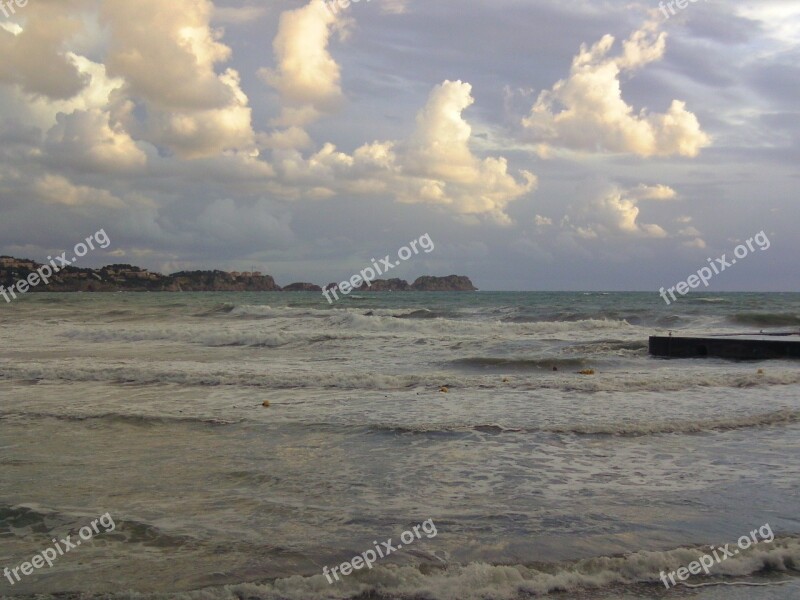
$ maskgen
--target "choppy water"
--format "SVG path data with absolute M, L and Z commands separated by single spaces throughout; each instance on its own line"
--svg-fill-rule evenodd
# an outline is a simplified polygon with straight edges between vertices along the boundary
M 106 511 L 118 526 L 12 586 L 0 578 L 0 596 L 151 598 L 319 598 L 515 599 L 541 594 L 572 598 L 800 598 L 800 362 L 739 363 L 716 360 L 665 361 L 647 357 L 647 336 L 670 329 L 690 333 L 797 329 L 800 324 L 800 294 L 727 294 L 695 296 L 667 307 L 657 294 L 411 293 L 354 296 L 331 308 L 319 294 L 38 294 L 0 308 L 4 344 L 0 348 L 0 568 L 16 566 Z M 713 580 L 695 575 L 688 583 L 738 584 L 666 591 L 658 575 L 688 564 L 711 545 L 729 543 L 768 522 L 779 538 L 715 567 Z M 332 567 L 430 518 L 438 533 L 332 586 L 322 574 L 322 566 Z

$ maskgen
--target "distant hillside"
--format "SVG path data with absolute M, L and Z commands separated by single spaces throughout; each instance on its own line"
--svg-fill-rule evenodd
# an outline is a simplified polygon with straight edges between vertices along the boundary
M 322 288 L 312 283 L 296 283 L 283 288 L 277 285 L 273 277 L 258 272 L 189 271 L 163 275 L 130 264 L 115 264 L 96 269 L 87 269 L 75 267 L 66 267 L 52 276 L 49 284 L 33 287 L 30 291 L 45 292 L 113 292 L 120 291 L 143 292 L 185 292 L 306 291 L 321 292 Z M 447 277 L 421 277 L 411 284 L 399 279 L 373 281 L 371 288 L 361 287 L 362 291 L 472 291 L 477 290 L 468 277 L 452 275 Z M 25 279 L 43 265 L 34 261 L 6 256 L 0 256 L 0 285 L 10 288 L 18 281 Z
M 464 276 L 451 275 L 444 277 L 437 277 L 427 276 L 419 277 L 412 285 L 403 279 L 374 280 L 369 287 L 364 284 L 355 289 L 362 292 L 405 291 L 435 291 L 439 292 L 456 291 L 478 291 L 469 278 Z M 325 287 L 326 290 L 338 290 L 338 284 L 332 283 Z

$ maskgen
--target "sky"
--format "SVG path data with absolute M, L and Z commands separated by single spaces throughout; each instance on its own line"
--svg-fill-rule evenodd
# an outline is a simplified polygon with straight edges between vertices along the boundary
M 800 134 L 800 0 L 698 0 L 684 6 L 621 0 L 363 0 L 344 7 L 317 0 L 23 0 L 0 12 L 0 253 L 43 261 L 103 228 L 112 245 L 84 256 L 78 266 L 130 263 L 164 273 L 193 269 L 256 270 L 273 275 L 279 283 L 340 281 L 427 233 L 436 247 L 403 263 L 391 275 L 411 280 L 420 275 L 468 275 L 481 290 L 656 290 L 674 285 L 761 232 L 771 241 L 713 279 L 709 291 L 798 291 Z

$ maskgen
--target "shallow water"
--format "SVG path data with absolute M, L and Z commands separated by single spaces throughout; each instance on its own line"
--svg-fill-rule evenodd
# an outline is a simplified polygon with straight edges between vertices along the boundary
M 692 297 L 667 307 L 656 294 L 404 293 L 354 296 L 331 308 L 319 294 L 37 294 L 0 311 L 5 341 L 0 352 L 0 568 L 15 566 L 107 511 L 117 525 L 12 586 L 0 578 L 0 595 L 83 593 L 112 597 L 271 598 L 524 598 L 536 593 L 579 598 L 794 598 L 798 596 L 800 448 L 800 363 L 778 361 L 747 363 L 712 360 L 663 361 L 647 357 L 647 336 L 672 330 L 684 333 L 733 332 L 797 328 L 800 294 L 723 294 Z M 713 587 L 665 589 L 658 574 L 686 565 L 715 545 L 731 543 L 768 522 L 777 536 L 687 582 L 725 584 Z M 321 573 L 430 518 L 438 532 L 331 586 Z

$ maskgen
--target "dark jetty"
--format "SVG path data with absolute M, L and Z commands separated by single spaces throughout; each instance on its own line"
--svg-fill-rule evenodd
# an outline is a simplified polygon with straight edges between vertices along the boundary
M 649 353 L 654 356 L 669 358 L 695 358 L 712 357 L 737 360 L 800 359 L 800 333 L 786 333 L 725 335 L 700 337 L 651 336 L 649 340 Z

